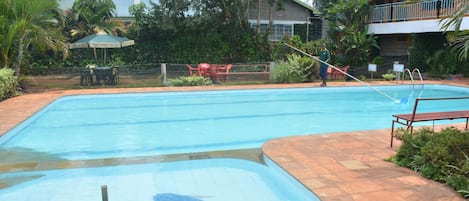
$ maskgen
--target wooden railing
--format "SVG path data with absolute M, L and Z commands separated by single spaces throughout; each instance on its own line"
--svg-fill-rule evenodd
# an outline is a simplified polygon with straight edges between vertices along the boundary
M 401 2 L 376 5 L 372 7 L 371 15 L 370 19 L 370 23 L 380 23 L 398 21 L 420 20 L 427 19 L 437 19 L 449 16 L 458 11 L 464 6 L 469 6 L 469 0 L 429 0 L 413 3 Z M 466 13 L 469 14 L 469 11 Z

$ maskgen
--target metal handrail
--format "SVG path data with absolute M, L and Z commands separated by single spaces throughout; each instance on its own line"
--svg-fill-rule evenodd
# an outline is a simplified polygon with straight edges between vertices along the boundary
M 406 72 L 407 72 L 411 80 L 411 82 L 413 86 L 415 85 L 413 76 L 415 71 L 416 72 L 417 72 L 422 85 L 423 87 L 423 78 L 421 74 L 419 69 L 418 68 L 414 68 L 411 73 L 410 69 L 406 68 L 404 71 L 403 75 L 402 76 L 402 80 L 405 80 L 405 76 Z
M 450 16 L 459 10 L 463 7 L 469 5 L 469 0 L 427 0 L 414 3 L 400 2 L 395 3 L 381 4 L 372 6 L 371 10 L 370 23 L 379 23 L 397 21 L 419 20 L 428 19 L 437 19 L 446 17 Z
M 404 82 L 405 78 L 405 74 L 407 71 L 411 80 L 411 82 L 413 85 L 414 87 L 414 80 L 410 70 L 407 68 L 403 71 L 405 72 L 402 74 L 402 79 Z
M 415 72 L 417 72 L 421 81 L 421 82 L 423 86 L 423 78 L 419 69 L 418 68 L 414 68 L 412 72 L 412 76 L 414 73 Z

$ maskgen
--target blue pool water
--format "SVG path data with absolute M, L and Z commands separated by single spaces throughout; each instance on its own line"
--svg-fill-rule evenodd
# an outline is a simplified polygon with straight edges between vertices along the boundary
M 67 159 L 86 159 L 152 155 L 260 147 L 266 140 L 286 136 L 348 131 L 390 128 L 393 113 L 411 113 L 415 97 L 446 97 L 469 96 L 469 88 L 437 85 L 414 86 L 405 85 L 376 87 L 381 91 L 397 99 L 408 98 L 408 104 L 399 104 L 367 87 L 341 87 L 218 91 L 150 93 L 72 96 L 60 98 L 8 133 L 0 139 L 0 148 L 22 150 L 48 154 Z M 419 112 L 464 109 L 469 107 L 467 100 L 439 102 L 435 104 L 422 103 Z
M 31 180 L 0 191 L 0 201 L 98 201 L 102 200 L 100 191 L 101 185 L 107 185 L 110 201 L 196 201 L 200 200 L 207 201 L 318 201 L 319 199 L 287 175 L 276 172 L 275 167 L 271 168 L 254 162 L 236 159 L 206 159 L 200 160 L 117 166 L 90 168 L 44 171 L 24 173 L 17 173 L 0 175 L 0 180 L 20 176 L 33 178 Z M 268 162 L 269 166 L 275 164 Z

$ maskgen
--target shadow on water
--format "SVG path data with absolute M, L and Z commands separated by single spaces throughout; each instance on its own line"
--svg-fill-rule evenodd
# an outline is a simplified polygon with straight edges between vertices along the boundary
M 62 161 L 67 160 L 56 155 L 43 152 L 38 152 L 34 150 L 25 148 L 10 148 L 6 149 L 2 148 L 1 150 L 0 148 L 0 158 L 3 158 L 0 162 L 0 166 L 2 165 L 9 164 L 30 163 L 34 163 L 48 161 Z
M 261 148 L 230 150 L 211 151 L 205 152 L 177 154 L 146 156 L 115 158 L 89 159 L 87 160 L 70 160 L 56 156 L 58 155 L 45 153 L 23 148 L 13 148 L 11 149 L 0 149 L 0 178 L 0 190 L 43 177 L 45 175 L 37 173 L 20 174 L 16 175 L 14 173 L 47 170 L 77 168 L 84 168 L 110 166 L 123 165 L 167 162 L 189 160 L 197 160 L 215 158 L 235 158 L 247 160 L 263 164 L 263 154 Z M 158 201 L 167 200 L 177 201 L 180 200 L 186 201 L 199 200 L 194 198 L 190 199 L 180 195 L 170 194 L 158 194 L 153 198 Z
M 20 172 L 34 170 L 41 163 L 54 161 L 55 162 L 67 160 L 51 154 L 41 152 L 37 152 L 33 150 L 24 148 L 12 148 L 10 149 L 0 149 L 0 158 L 2 159 L 0 162 L 0 190 L 14 186 L 22 183 L 31 181 L 46 176 L 43 174 L 12 175 L 6 174 L 2 175 L 2 173 L 7 173 Z
M 42 177 L 46 175 L 40 174 L 36 174 L 38 175 L 28 175 L 18 176 L 14 176 L 2 177 L 0 174 L 0 190 L 3 189 L 11 187 L 22 183 L 31 181 Z
M 162 194 L 157 194 L 153 197 L 153 201 L 203 201 L 203 200 L 196 198 L 192 196 L 182 195 L 170 193 L 160 193 Z

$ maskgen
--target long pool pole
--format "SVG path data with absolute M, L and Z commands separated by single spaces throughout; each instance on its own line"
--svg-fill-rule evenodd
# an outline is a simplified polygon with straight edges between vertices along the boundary
M 342 73 L 359 82 L 367 86 L 372 89 L 388 98 L 397 103 L 401 102 L 400 101 L 388 95 L 374 87 L 373 87 L 365 82 L 360 80 L 357 78 L 349 74 L 334 66 L 328 63 L 323 61 L 318 58 L 311 55 L 289 44 L 285 43 L 283 44 L 313 59 L 329 66 Z

